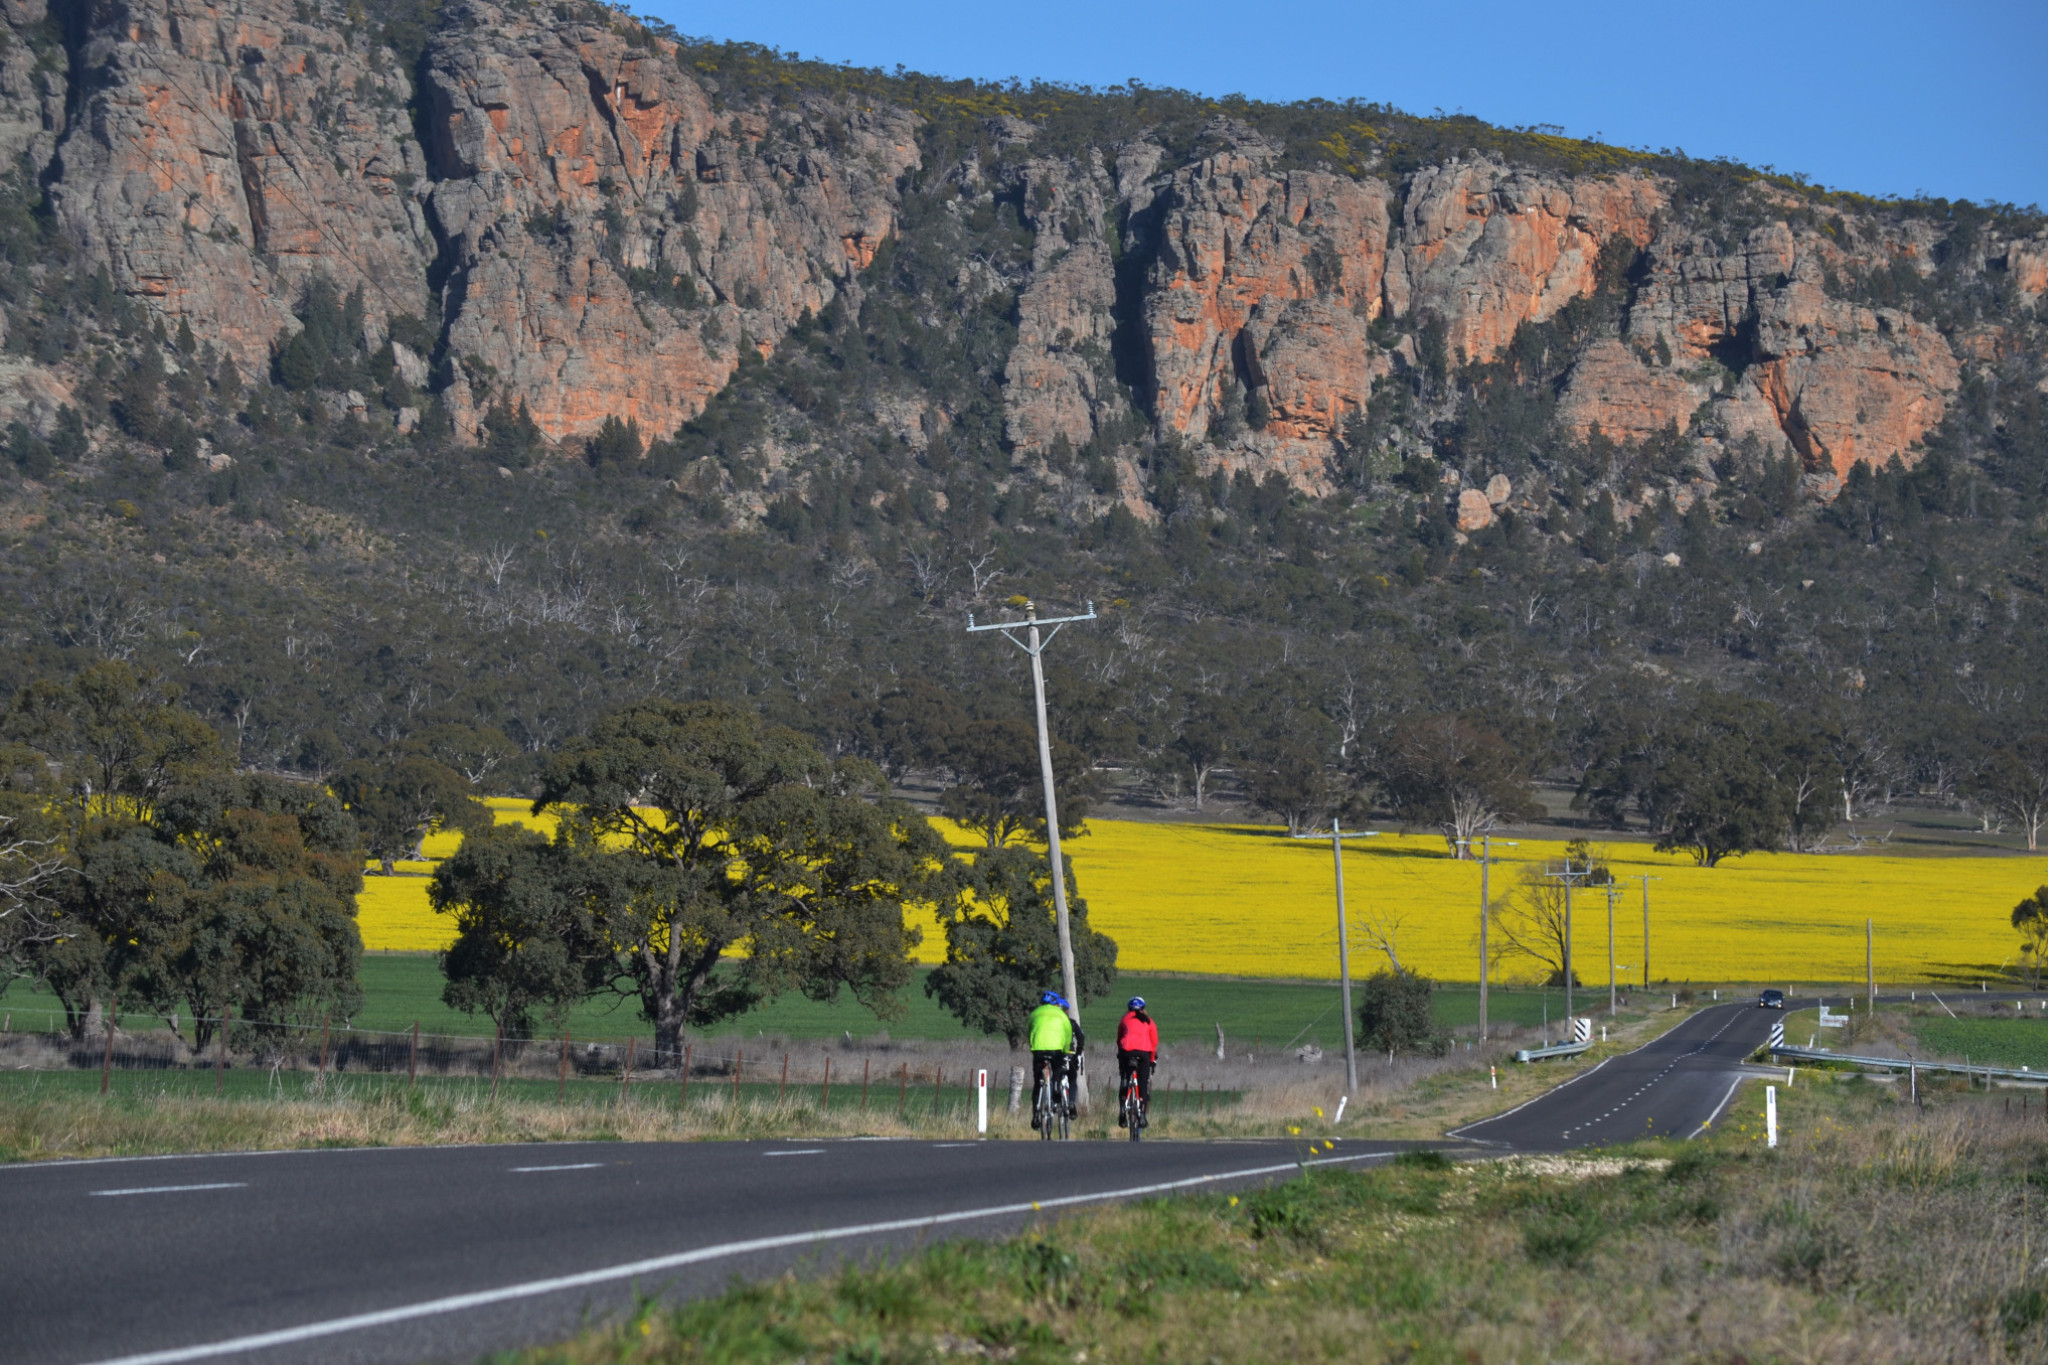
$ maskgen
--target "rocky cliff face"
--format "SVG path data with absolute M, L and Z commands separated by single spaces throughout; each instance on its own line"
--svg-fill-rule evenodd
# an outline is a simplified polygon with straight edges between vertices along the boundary
M 742 345 L 768 353 L 802 313 L 821 311 L 869 262 L 894 229 L 897 179 L 917 162 L 914 119 L 902 110 L 846 108 L 811 100 L 786 109 L 715 113 L 707 93 L 678 66 L 673 45 L 598 24 L 549 25 L 482 3 L 468 9 L 428 53 L 426 103 L 436 184 L 429 199 L 455 269 L 445 305 L 449 344 L 471 377 L 488 376 L 524 402 L 550 437 L 588 433 L 610 415 L 635 419 L 651 433 L 665 434 L 699 412 L 735 368 Z
M 401 317 L 435 341 L 434 388 L 465 439 L 493 402 L 523 403 L 545 436 L 587 436 L 614 415 L 663 436 L 704 411 L 749 350 L 769 357 L 800 320 L 879 286 L 867 274 L 925 173 L 925 121 L 903 105 L 867 95 L 721 90 L 672 39 L 598 7 L 451 4 L 418 61 L 400 57 L 357 12 L 300 0 L 81 0 L 53 15 L 40 0 L 0 0 L 11 42 L 0 53 L 0 151 L 46 179 L 57 222 L 121 293 L 261 373 L 314 277 L 360 294 L 370 347 Z M 1010 293 L 1014 339 L 999 370 L 1001 441 L 1017 469 L 1056 479 L 1057 451 L 1089 451 L 1121 472 L 1095 490 L 1136 500 L 1138 455 L 1170 437 L 1206 468 L 1279 474 L 1309 493 L 1333 490 L 1378 385 L 1419 365 L 1418 336 L 1441 336 L 1451 369 L 1505 356 L 1522 330 L 1606 288 L 1616 319 L 1544 377 L 1569 438 L 1643 442 L 1672 431 L 1698 442 L 1700 479 L 1726 450 L 1795 451 L 1823 490 L 1860 462 L 1912 461 L 1973 364 L 2013 345 L 1995 318 L 1972 328 L 1857 300 L 1850 283 L 1896 268 L 1929 274 L 1947 229 L 1894 214 L 1820 218 L 1796 196 L 1756 190 L 1742 230 L 1704 221 L 1670 183 L 1640 171 L 1567 175 L 1471 154 L 1377 176 L 1338 170 L 1243 125 L 1218 122 L 1179 155 L 1149 132 L 1081 149 L 1039 150 L 1033 126 L 1008 118 L 943 179 L 963 203 L 1010 204 L 1030 244 L 1014 267 L 961 260 L 959 295 Z M 2003 281 L 2024 311 L 2048 288 L 2048 236 L 1976 243 L 1967 270 Z M 935 401 L 920 422 L 945 426 L 959 416 Z M 417 384 L 428 367 L 408 350 L 399 366 Z
M 0 3 L 0 22 L 4 22 L 5 47 L 0 50 L 0 165 L 12 166 L 26 162 L 33 174 L 39 177 L 49 164 L 64 126 L 68 88 L 68 58 L 44 0 L 5 0 Z
M 1629 319 L 1628 338 L 1639 358 L 1658 346 L 1669 359 L 1661 377 L 1630 370 L 1617 356 L 1573 385 L 1572 418 L 1583 424 L 1607 415 L 1609 432 L 1636 432 L 1683 416 L 1690 405 L 1714 400 L 1726 428 L 1740 435 L 1763 434 L 1790 443 L 1813 471 L 1843 477 L 1859 459 L 1880 466 L 1895 456 L 1910 458 L 1913 446 L 1940 417 L 1959 380 L 1956 358 L 1942 335 L 1898 310 L 1864 308 L 1829 297 L 1821 284 L 1827 273 L 1856 263 L 1815 232 L 1801 237 L 1781 221 L 1754 229 L 1736 252 L 1721 253 L 1706 238 L 1670 234 L 1651 244 L 1647 279 Z M 1715 395 L 1709 370 L 1692 369 L 1692 383 L 1675 384 L 1673 374 L 1718 358 L 1743 367 L 1731 387 Z M 1647 394 L 1655 391 L 1662 403 L 1626 403 L 1610 414 L 1606 394 Z
M 1520 172 L 1490 161 L 1427 168 L 1415 176 L 1402 217 L 1402 248 L 1388 282 L 1388 301 L 1395 314 L 1431 313 L 1446 321 L 1450 346 L 1469 360 L 1490 359 L 1499 353 L 1522 323 L 1547 321 L 1573 299 L 1593 291 L 1595 264 L 1603 245 L 1618 237 L 1640 248 L 1653 240 L 1665 196 L 1654 183 L 1637 174 L 1605 179 L 1570 179 Z
M 294 17 L 312 11 L 279 3 L 226 7 L 189 0 L 97 4 L 82 18 L 86 36 L 77 55 L 85 95 L 57 150 L 61 173 L 50 190 L 58 218 L 90 256 L 106 265 L 116 288 L 146 303 L 174 329 L 180 321 L 259 372 L 278 333 L 296 328 L 290 305 L 309 277 L 322 273 L 344 291 L 360 288 L 373 321 L 429 309 L 426 272 L 436 250 L 417 192 L 426 165 L 408 122 L 411 81 L 387 53 L 337 25 Z
M 1254 137 L 1242 137 L 1237 147 L 1175 172 L 1160 194 L 1158 244 L 1144 308 L 1144 333 L 1149 343 L 1152 413 L 1161 426 L 1223 450 L 1226 467 L 1273 467 L 1304 487 L 1323 487 L 1331 445 L 1346 414 L 1362 409 L 1374 380 L 1392 365 L 1367 332 L 1382 309 L 1389 227 L 1387 186 L 1324 173 L 1272 170 L 1278 149 Z
M 697 413 L 734 368 L 742 344 L 768 351 L 802 312 L 824 307 L 891 233 L 896 176 L 916 162 L 912 117 L 900 110 L 750 110 L 718 121 L 704 91 L 677 67 L 673 45 L 592 23 L 545 24 L 480 3 L 455 14 L 422 63 L 423 87 L 361 29 L 281 0 L 226 7 L 182 0 L 139 0 L 94 8 L 80 56 L 91 95 L 61 142 L 62 174 L 51 192 L 61 221 L 122 290 L 262 371 L 307 279 L 322 274 L 344 292 L 360 288 L 374 333 L 403 313 L 443 328 L 456 366 L 480 393 L 452 397 L 460 418 L 491 394 L 524 402 L 548 436 L 584 434 L 615 414 L 663 434 Z M 17 119 L 0 134 L 34 150 L 30 102 L 9 103 Z M 428 145 L 414 138 L 413 106 Z

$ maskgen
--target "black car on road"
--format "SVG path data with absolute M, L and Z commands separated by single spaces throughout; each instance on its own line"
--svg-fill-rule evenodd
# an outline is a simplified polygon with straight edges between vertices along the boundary
M 1785 1006 L 1784 992 L 1776 989 L 1766 989 L 1761 994 L 1759 1000 L 1759 1008 L 1784 1010 Z

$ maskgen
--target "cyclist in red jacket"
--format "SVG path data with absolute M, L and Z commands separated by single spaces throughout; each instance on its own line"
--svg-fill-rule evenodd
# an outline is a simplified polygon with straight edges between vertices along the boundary
M 1128 1002 L 1128 1012 L 1119 1020 L 1116 1041 L 1120 1077 L 1119 1094 L 1123 1093 L 1133 1074 L 1137 1076 L 1142 1107 L 1140 1127 L 1149 1126 L 1149 1107 L 1152 1073 L 1157 1063 L 1159 1043 L 1157 1025 L 1146 1011 L 1146 1001 L 1141 997 L 1132 997 Z M 1118 1126 L 1125 1126 L 1125 1119 L 1119 1107 Z

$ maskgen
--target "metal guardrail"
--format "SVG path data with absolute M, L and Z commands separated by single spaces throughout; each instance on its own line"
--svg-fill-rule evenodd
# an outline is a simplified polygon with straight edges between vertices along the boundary
M 1767 1047 L 1770 1055 L 1777 1058 L 1814 1063 L 1841 1063 L 1886 1069 L 1964 1074 L 1970 1077 L 1997 1078 L 2034 1082 L 2048 1085 L 2048 1071 L 2034 1072 L 2026 1068 L 2003 1068 L 1971 1063 L 1935 1062 L 1916 1059 L 1845 1054 L 1826 1049 L 1778 1045 Z
M 1515 1054 L 1515 1061 L 1526 1063 L 1550 1058 L 1576 1055 L 1588 1051 L 1593 1045 L 1589 1042 L 1571 1042 L 1540 1048 L 1518 1050 Z

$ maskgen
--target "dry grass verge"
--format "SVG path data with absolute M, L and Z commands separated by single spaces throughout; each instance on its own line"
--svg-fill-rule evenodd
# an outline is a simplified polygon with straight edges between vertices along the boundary
M 221 1099 L 207 1071 L 115 1072 L 112 1095 L 98 1095 L 99 1075 L 81 1070 L 0 1072 L 0 1160 L 357 1145 L 879 1135 L 963 1137 L 974 1132 L 973 1094 L 958 1084 L 980 1066 L 991 1071 L 991 1138 L 1032 1138 L 1026 1115 L 1008 1112 L 1009 1053 L 984 1043 L 905 1042 L 878 1047 L 763 1038 L 751 1047 L 746 1083 L 735 1098 L 728 1075 L 694 1073 L 686 1100 L 674 1071 L 637 1070 L 630 1090 L 614 1081 L 571 1079 L 558 1102 L 551 1048 L 531 1048 L 507 1057 L 497 1093 L 485 1078 L 425 1076 L 411 1089 L 403 1076 L 230 1068 Z M 1361 1086 L 1340 1130 L 1353 1137 L 1439 1137 L 1446 1128 L 1508 1107 L 1568 1078 L 1603 1055 L 1633 1046 L 1686 1015 L 1664 1012 L 1624 1019 L 1609 1041 L 1581 1062 L 1518 1067 L 1501 1051 L 1455 1051 L 1438 1058 L 1361 1058 Z M 1153 1109 L 1159 1137 L 1265 1136 L 1330 1129 L 1344 1085 L 1341 1054 L 1303 1065 L 1284 1054 L 1228 1057 L 1177 1047 L 1160 1073 Z M 1079 1127 L 1082 1137 L 1114 1137 L 1113 1064 L 1093 1078 L 1096 1100 Z M 21 1065 L 31 1040 L 16 1038 L 9 1059 Z M 829 1056 L 835 1079 L 828 1096 L 818 1079 Z M 1487 1066 L 1498 1062 L 1503 1086 L 1490 1089 Z M 779 1082 L 786 1056 L 790 1083 Z M 862 1104 L 862 1075 L 872 1078 Z

